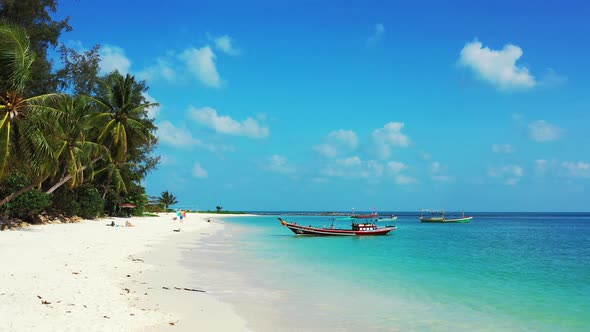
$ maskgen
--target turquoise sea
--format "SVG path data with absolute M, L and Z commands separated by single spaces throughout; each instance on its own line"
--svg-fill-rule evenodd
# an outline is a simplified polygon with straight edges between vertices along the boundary
M 185 254 L 185 263 L 199 271 L 199 266 L 205 266 L 214 273 L 194 274 L 195 283 L 235 306 L 237 312 L 245 317 L 254 331 L 578 331 L 587 331 L 590 327 L 590 214 L 576 213 L 478 213 L 469 224 L 421 224 L 414 213 L 401 214 L 396 222 L 399 229 L 389 236 L 365 237 L 307 237 L 295 236 L 277 220 L 277 215 L 224 218 L 225 229 L 195 249 Z M 284 219 L 307 225 L 323 226 L 331 224 L 330 217 L 280 214 Z

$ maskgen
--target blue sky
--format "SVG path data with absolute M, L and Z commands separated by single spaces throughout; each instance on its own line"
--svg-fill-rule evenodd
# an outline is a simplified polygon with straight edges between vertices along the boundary
M 581 1 L 548 1 L 541 3 L 506 1 L 409 1 L 338 1 L 118 1 L 60 0 L 58 16 L 70 16 L 74 31 L 62 34 L 62 42 L 83 50 L 101 44 L 102 70 L 128 72 L 149 83 L 149 97 L 162 105 L 151 111 L 157 121 L 161 164 L 144 182 L 149 194 L 158 195 L 167 189 L 179 198 L 179 206 L 213 210 L 217 204 L 231 210 L 372 210 L 406 211 L 427 208 L 475 211 L 588 211 L 590 180 L 590 82 L 590 23 L 590 6 Z

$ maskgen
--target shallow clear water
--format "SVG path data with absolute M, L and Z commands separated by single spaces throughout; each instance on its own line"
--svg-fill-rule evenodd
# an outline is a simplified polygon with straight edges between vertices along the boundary
M 226 218 L 226 230 L 186 255 L 186 263 L 194 266 L 204 264 L 217 273 L 209 275 L 195 275 L 195 280 L 226 301 L 233 303 L 255 331 L 293 331 L 528 331 L 586 331 L 590 322 L 590 216 L 582 214 L 498 214 L 478 216 L 469 224 L 421 224 L 414 216 L 402 217 L 396 222 L 399 229 L 389 236 L 367 237 L 296 237 L 273 216 Z M 329 225 L 329 217 L 307 216 L 286 216 L 286 220 L 318 226 Z

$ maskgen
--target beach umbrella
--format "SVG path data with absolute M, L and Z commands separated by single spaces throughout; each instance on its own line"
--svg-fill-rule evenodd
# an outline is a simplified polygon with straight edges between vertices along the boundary
M 130 209 L 136 208 L 136 205 L 135 205 L 131 203 L 122 203 L 117 206 L 121 209 L 128 209 L 127 212 L 128 216 L 132 216 L 131 215 Z

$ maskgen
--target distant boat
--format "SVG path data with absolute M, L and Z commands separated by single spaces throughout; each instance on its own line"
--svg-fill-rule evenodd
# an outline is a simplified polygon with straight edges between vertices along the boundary
M 396 226 L 377 227 L 374 223 L 352 223 L 351 229 L 344 229 L 329 227 L 331 228 L 318 228 L 316 227 L 299 225 L 296 223 L 287 222 L 281 218 L 278 218 L 282 225 L 288 228 L 297 235 L 335 236 L 365 236 L 386 235 L 392 231 L 397 229 Z
M 461 223 L 467 223 L 474 218 L 470 216 L 465 217 L 464 212 L 460 218 L 449 218 L 445 215 L 445 211 L 436 211 L 422 210 L 420 218 L 419 218 L 421 222 L 430 223 L 454 223 L 452 222 Z
M 345 217 L 335 218 L 340 221 L 347 220 L 352 220 L 352 221 L 360 219 L 370 219 L 373 221 L 393 221 L 397 220 L 397 216 L 393 215 L 387 216 L 381 216 L 376 213 L 376 212 L 372 212 L 374 213 L 368 214 L 357 215 L 353 214 Z
M 390 215 L 392 216 L 379 216 L 376 221 L 393 221 L 397 220 L 398 217 L 394 215 Z

